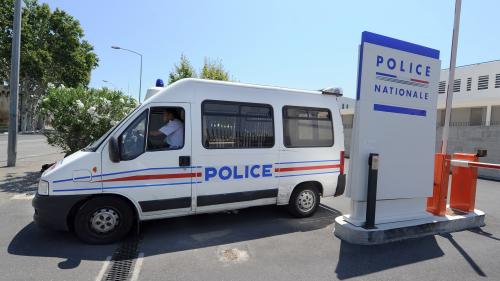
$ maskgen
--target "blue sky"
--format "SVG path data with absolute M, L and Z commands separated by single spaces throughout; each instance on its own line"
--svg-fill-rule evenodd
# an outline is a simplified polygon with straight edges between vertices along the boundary
M 139 78 L 139 58 L 133 54 L 111 49 L 111 44 L 138 51 L 144 55 L 143 74 L 143 97 L 146 88 L 152 86 L 157 78 L 166 79 L 181 53 L 185 54 L 196 68 L 200 68 L 205 57 L 220 59 L 233 78 L 241 82 L 305 89 L 318 89 L 330 86 L 343 86 L 345 96 L 355 97 L 357 50 L 362 31 L 370 31 L 441 50 L 442 68 L 448 68 L 453 21 L 454 0 L 388 1 L 276 1 L 268 0 L 236 1 L 224 0 L 216 1 L 106 0 L 71 1 L 67 0 L 45 0 L 52 9 L 61 8 L 79 20 L 85 32 L 85 38 L 93 44 L 100 59 L 99 66 L 93 71 L 91 86 L 118 88 L 134 96 L 138 96 Z M 500 1 L 490 0 L 475 1 L 464 0 L 462 4 L 462 16 L 457 61 L 457 65 L 462 65 L 500 59 L 500 38 L 498 31 L 500 24 Z M 101 80 L 108 80 L 113 84 L 106 84 Z

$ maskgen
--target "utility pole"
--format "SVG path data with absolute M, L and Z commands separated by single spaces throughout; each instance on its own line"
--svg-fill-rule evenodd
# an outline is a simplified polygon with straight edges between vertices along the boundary
M 448 81 L 446 96 L 445 119 L 442 136 L 441 153 L 446 154 L 447 152 L 447 145 L 449 133 L 449 127 L 453 95 L 453 90 L 455 73 L 456 59 L 458 41 L 459 29 L 460 18 L 461 8 L 461 0 L 456 0 L 455 4 L 455 8 L 454 23 L 452 41 L 450 63 Z
M 7 166 L 12 167 L 16 165 L 17 149 L 18 114 L 18 105 L 19 83 L 20 48 L 21 34 L 21 22 L 22 4 L 22 0 L 16 0 L 15 4 L 13 28 L 12 42 L 11 61 L 10 86 L 10 98 L 9 121 L 8 148 Z

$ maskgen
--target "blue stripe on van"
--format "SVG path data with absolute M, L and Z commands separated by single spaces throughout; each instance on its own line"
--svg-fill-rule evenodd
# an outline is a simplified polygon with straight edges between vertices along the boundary
M 52 191 L 54 192 L 60 192 L 79 191 L 98 190 L 119 189 L 132 188 L 151 187 L 164 186 L 179 185 L 192 184 L 196 184 L 201 183 L 201 181 L 197 181 L 195 182 L 183 182 L 175 183 L 155 184 L 138 185 L 120 186 L 101 187 L 87 188 L 81 188 L 61 189 L 56 189 Z
M 339 173 L 340 171 L 338 170 L 336 171 L 327 172 L 311 173 L 296 174 L 290 175 L 286 175 L 274 176 L 278 178 L 284 177 L 288 177 L 301 176 L 312 175 L 329 174 Z
M 145 171 L 154 170 L 178 169 L 193 168 L 203 168 L 200 166 L 188 166 L 182 167 L 178 166 L 176 167 L 164 167 L 148 168 L 142 169 L 132 170 L 102 174 L 94 175 L 91 177 L 97 177 L 115 175 L 129 173 Z M 72 178 L 67 178 L 67 179 L 56 180 L 52 183 L 57 183 L 71 181 L 75 180 Z M 90 178 L 90 176 L 86 176 L 84 177 L 78 177 L 74 179 L 81 179 Z

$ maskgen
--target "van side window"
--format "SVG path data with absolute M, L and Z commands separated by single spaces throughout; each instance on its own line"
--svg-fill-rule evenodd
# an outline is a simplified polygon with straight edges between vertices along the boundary
M 221 101 L 204 101 L 202 104 L 202 142 L 204 147 L 208 149 L 233 149 L 256 148 L 270 148 L 274 146 L 274 125 L 273 110 L 270 105 L 249 103 L 244 103 Z
M 183 108 L 179 107 L 152 107 L 150 111 L 148 131 L 147 148 L 148 151 L 168 150 L 182 149 L 184 145 L 185 131 L 184 133 L 185 121 L 185 112 Z
M 148 110 L 146 110 L 130 124 L 124 132 L 123 131 L 118 140 L 120 149 L 120 156 L 121 160 L 131 160 L 135 158 L 144 153 L 145 147 L 146 124 L 147 122 Z
M 292 106 L 285 106 L 283 109 L 283 119 L 284 143 L 285 147 L 331 147 L 334 143 L 334 139 L 332 117 L 330 110 L 319 108 L 298 107 Z

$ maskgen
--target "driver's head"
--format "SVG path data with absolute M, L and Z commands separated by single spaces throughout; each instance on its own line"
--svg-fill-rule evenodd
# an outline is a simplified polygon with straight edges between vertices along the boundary
M 174 119 L 175 119 L 175 117 L 174 112 L 170 110 L 165 110 L 163 114 L 163 118 L 165 122 L 170 121 Z

